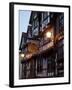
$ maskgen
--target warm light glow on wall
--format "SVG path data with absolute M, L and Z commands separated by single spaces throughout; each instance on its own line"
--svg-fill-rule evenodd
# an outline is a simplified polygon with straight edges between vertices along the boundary
M 27 53 L 26 58 L 31 58 L 32 56 L 32 54 L 28 54 Z
M 28 45 L 28 51 L 32 53 L 39 51 L 38 50 L 38 46 L 34 43 L 32 43 Z

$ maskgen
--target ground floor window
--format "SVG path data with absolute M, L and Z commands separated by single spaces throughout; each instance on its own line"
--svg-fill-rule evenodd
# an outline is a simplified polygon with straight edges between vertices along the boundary
M 47 69 L 48 77 L 56 75 L 55 74 L 55 59 L 51 56 L 52 57 L 48 57 L 47 60 Z
M 43 59 L 41 55 L 37 58 L 37 73 L 41 73 L 43 68 Z

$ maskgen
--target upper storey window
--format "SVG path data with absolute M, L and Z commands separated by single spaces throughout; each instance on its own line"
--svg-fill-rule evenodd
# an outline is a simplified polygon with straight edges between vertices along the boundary
M 44 29 L 45 25 L 46 27 L 49 22 L 50 24 L 50 13 L 48 12 L 43 12 L 42 16 L 43 14 L 42 18 L 43 26 Z

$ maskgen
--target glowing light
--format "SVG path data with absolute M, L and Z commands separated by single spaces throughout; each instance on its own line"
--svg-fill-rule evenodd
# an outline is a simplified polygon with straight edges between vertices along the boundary
M 51 38 L 51 32 L 47 32 L 46 35 L 47 38 Z
M 25 55 L 22 53 L 21 56 L 23 59 Z

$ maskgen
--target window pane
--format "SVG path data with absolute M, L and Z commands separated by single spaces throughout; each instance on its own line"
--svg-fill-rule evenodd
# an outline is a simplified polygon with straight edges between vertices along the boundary
M 35 35 L 38 35 L 38 27 L 34 29 L 32 33 L 33 37 Z

